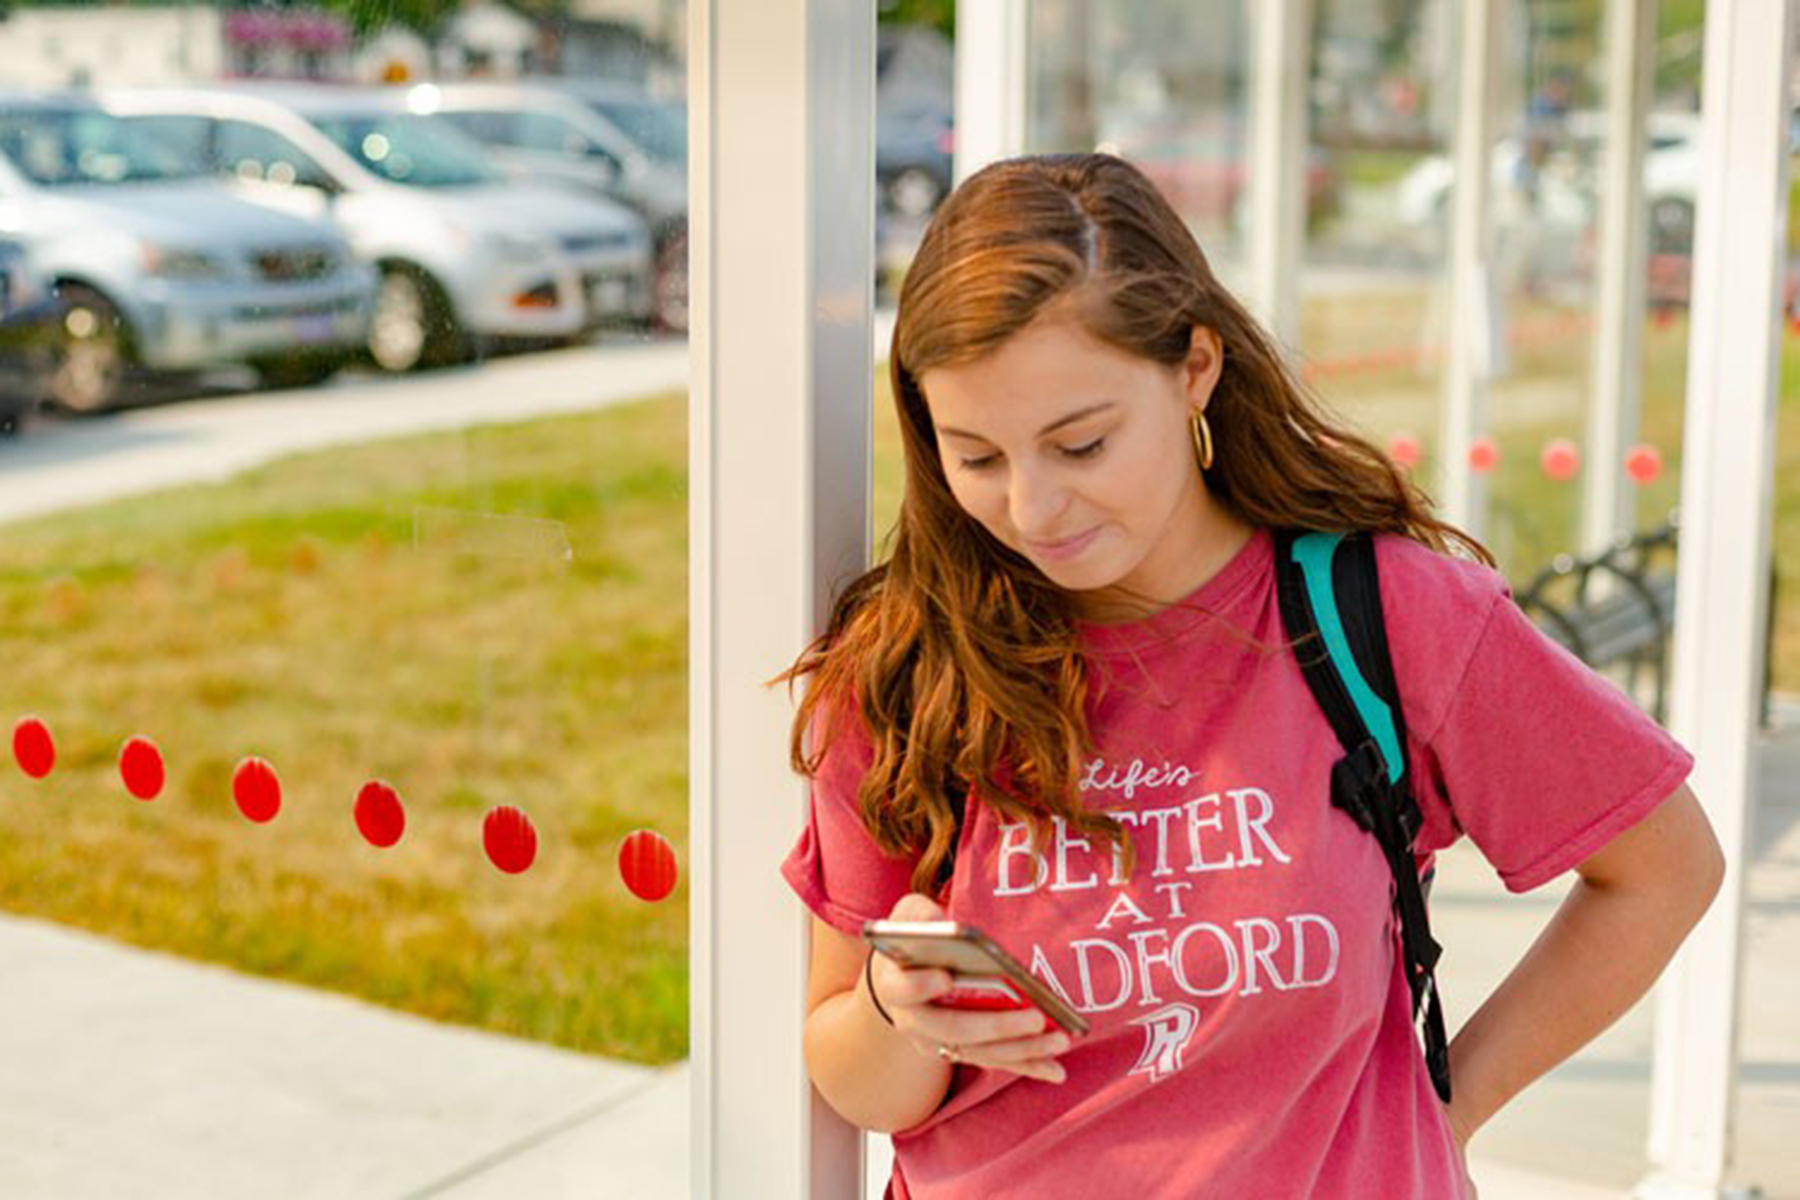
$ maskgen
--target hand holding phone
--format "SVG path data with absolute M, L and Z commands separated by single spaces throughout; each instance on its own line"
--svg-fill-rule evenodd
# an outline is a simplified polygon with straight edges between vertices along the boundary
M 919 921 L 889 919 L 865 922 L 862 934 L 873 947 L 906 967 L 932 967 L 949 971 L 953 987 L 930 1002 L 939 1007 L 983 1011 L 1007 1011 L 1034 1008 L 1044 1013 L 1047 1019 L 1072 1037 L 1086 1034 L 1090 1027 L 1087 1020 L 1035 977 L 987 935 L 975 927 L 947 920 Z

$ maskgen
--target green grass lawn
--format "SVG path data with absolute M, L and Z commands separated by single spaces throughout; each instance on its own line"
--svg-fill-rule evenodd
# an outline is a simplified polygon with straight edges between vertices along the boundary
M 43 783 L 0 770 L 0 905 L 159 949 L 360 996 L 429 1016 L 655 1064 L 683 1057 L 687 1042 L 686 883 L 660 905 L 631 897 L 615 867 L 619 841 L 640 826 L 664 833 L 686 863 L 686 563 L 685 400 L 673 395 L 601 414 L 332 450 L 276 464 L 224 485 L 188 488 L 7 528 L 0 554 L 0 721 L 39 713 L 59 736 L 58 769 Z M 518 877 L 498 873 L 482 854 L 481 817 L 497 803 L 525 809 L 541 837 L 537 865 Z M 350 817 L 359 785 L 385 778 L 407 802 L 406 837 L 386 852 L 362 842 Z M 283 779 L 284 809 L 265 827 L 244 821 L 230 799 L 233 764 L 250 753 L 269 759 Z M 151 804 L 129 798 L 115 770 L 120 742 L 134 733 L 155 738 L 168 761 L 169 787 Z

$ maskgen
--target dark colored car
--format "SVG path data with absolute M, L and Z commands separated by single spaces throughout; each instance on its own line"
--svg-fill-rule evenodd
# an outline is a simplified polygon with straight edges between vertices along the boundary
M 954 140 L 952 108 L 940 101 L 922 96 L 878 104 L 876 124 L 876 170 L 878 191 L 883 207 L 896 214 L 914 218 L 928 215 L 951 189 Z
M 31 267 L 24 249 L 16 242 L 0 238 L 0 434 L 14 434 L 25 417 L 35 410 L 48 391 L 58 327 L 58 307 L 52 293 Z

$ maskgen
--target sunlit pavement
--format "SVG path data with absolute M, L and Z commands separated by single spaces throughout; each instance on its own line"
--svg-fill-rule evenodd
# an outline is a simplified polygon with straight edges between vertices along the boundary
M 448 1195 L 667 1197 L 686 1192 L 686 1076 L 409 1017 L 354 1000 L 130 948 L 43 922 L 0 916 L 0 947 L 8 968 L 0 999 L 0 1173 L 0 1194 L 9 1197 L 386 1197 Z
M 344 443 L 593 409 L 687 386 L 689 350 L 684 339 L 588 346 L 494 359 L 478 365 L 393 378 L 351 372 L 323 387 L 207 397 L 125 410 L 90 420 L 36 420 L 19 437 L 0 441 L 0 522 L 187 483 L 220 480 L 284 455 Z

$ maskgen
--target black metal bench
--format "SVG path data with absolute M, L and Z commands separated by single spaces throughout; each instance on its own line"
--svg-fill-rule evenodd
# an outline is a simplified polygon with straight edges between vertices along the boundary
M 1668 647 L 1674 619 L 1677 524 L 1672 516 L 1664 525 L 1622 538 L 1599 553 L 1582 556 L 1560 554 L 1519 594 L 1518 603 L 1542 629 L 1592 668 L 1623 676 L 1618 680 L 1629 694 L 1641 700 L 1646 674 L 1651 688 L 1649 710 L 1659 722 L 1665 718 L 1668 670 Z
M 1559 555 L 1518 595 L 1518 603 L 1538 626 L 1590 666 L 1615 678 L 1629 695 L 1643 704 L 1645 683 L 1649 689 L 1648 711 L 1660 722 L 1665 720 L 1669 672 L 1669 647 L 1675 616 L 1678 515 L 1673 513 L 1664 524 L 1623 537 L 1601 552 L 1584 556 Z M 1761 715 L 1766 726 L 1772 671 L 1765 670 Z M 1771 566 L 1769 613 L 1770 634 L 1774 625 L 1776 580 Z

